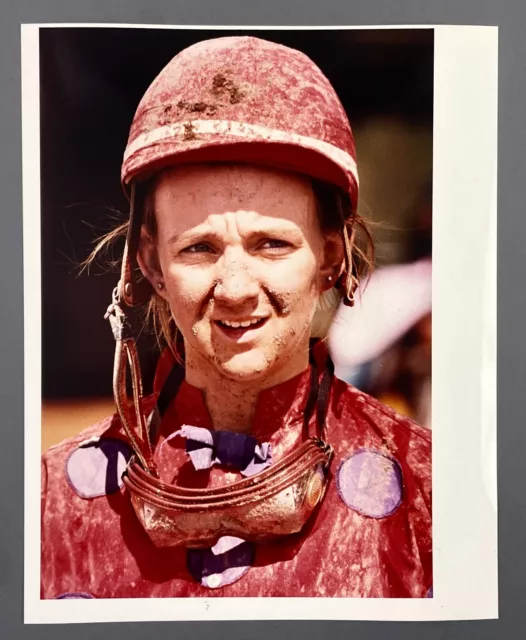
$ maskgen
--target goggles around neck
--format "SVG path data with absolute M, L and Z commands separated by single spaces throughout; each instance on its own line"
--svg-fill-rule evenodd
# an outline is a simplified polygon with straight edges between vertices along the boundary
M 235 536 L 249 541 L 260 542 L 300 532 L 324 496 L 333 449 L 325 441 L 324 427 L 333 373 L 332 363 L 328 361 L 321 377 L 311 349 L 310 363 L 311 367 L 310 387 L 304 411 L 304 426 L 305 440 L 302 445 L 259 473 L 219 488 L 191 489 L 164 483 L 142 466 L 137 458 L 131 459 L 124 477 L 125 485 L 130 493 L 132 504 L 140 522 L 154 544 L 159 547 L 180 546 L 191 548 L 204 548 L 213 546 L 221 536 Z M 172 370 L 159 396 L 156 408 L 149 421 L 151 440 L 156 443 L 160 423 L 171 399 L 175 397 L 184 376 L 184 370 L 177 364 Z M 317 433 L 314 437 L 309 434 L 309 425 L 315 411 Z
M 131 460 L 124 478 L 124 483 L 130 493 L 133 507 L 142 525 L 154 544 L 159 547 L 184 546 L 191 548 L 210 548 L 223 536 L 234 536 L 246 540 L 259 542 L 299 532 L 303 527 L 323 497 L 327 481 L 327 473 L 332 455 L 331 447 L 319 439 L 309 438 L 299 448 L 255 476 L 215 489 L 190 489 L 162 483 L 143 470 L 136 460 Z

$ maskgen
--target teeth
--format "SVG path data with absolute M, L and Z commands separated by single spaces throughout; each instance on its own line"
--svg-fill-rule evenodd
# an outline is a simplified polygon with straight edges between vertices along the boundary
M 245 327 L 243 328 L 248 327 L 254 324 L 256 324 L 261 320 L 259 319 L 253 319 L 255 320 L 242 321 L 244 322 L 227 321 L 225 320 L 220 322 L 226 326 L 234 328 Z

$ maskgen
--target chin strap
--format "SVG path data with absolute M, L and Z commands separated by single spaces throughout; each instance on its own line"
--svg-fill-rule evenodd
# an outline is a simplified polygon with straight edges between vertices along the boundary
M 113 390 L 116 406 L 126 433 L 135 452 L 143 467 L 153 475 L 157 476 L 156 466 L 153 457 L 153 451 L 143 409 L 143 389 L 137 347 L 129 324 L 120 302 L 118 288 L 113 291 L 113 300 L 105 315 L 105 319 L 109 319 L 116 344 L 113 375 Z M 131 400 L 127 397 L 126 386 L 128 366 L 130 371 L 133 396 Z
M 130 198 L 130 220 L 122 264 L 120 280 L 112 295 L 112 302 L 105 313 L 105 319 L 109 319 L 116 345 L 115 350 L 113 377 L 113 392 L 116 406 L 127 435 L 134 450 L 144 469 L 154 476 L 158 476 L 153 456 L 153 451 L 143 409 L 143 388 L 137 347 L 135 339 L 125 311 L 141 305 L 148 301 L 152 288 L 146 279 L 138 281 L 136 277 L 138 271 L 137 258 L 142 222 L 142 206 L 134 183 L 132 183 Z M 129 367 L 132 389 L 132 400 L 127 397 L 126 387 L 128 367 Z

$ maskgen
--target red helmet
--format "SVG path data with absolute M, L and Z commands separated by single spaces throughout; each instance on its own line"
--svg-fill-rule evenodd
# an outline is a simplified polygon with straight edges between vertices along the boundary
M 296 171 L 339 187 L 349 194 L 353 210 L 357 207 L 358 181 L 354 140 L 347 116 L 331 84 L 316 65 L 303 53 L 275 43 L 251 37 L 223 37 L 198 43 L 184 50 L 171 60 L 149 87 L 138 106 L 131 128 L 122 168 L 122 181 L 125 186 L 134 178 L 142 179 L 164 167 L 179 163 L 225 161 L 253 162 Z
M 181 163 L 214 162 L 247 162 L 295 171 L 337 187 L 346 195 L 349 204 L 345 207 L 339 202 L 346 253 L 346 269 L 336 285 L 344 290 L 344 300 L 351 305 L 356 282 L 352 265 L 352 242 L 343 221 L 357 211 L 358 181 L 354 140 L 347 116 L 333 87 L 317 66 L 302 52 L 255 37 L 220 37 L 200 42 L 182 51 L 169 62 L 146 91 L 134 116 L 122 165 L 121 178 L 125 190 L 131 194 L 131 218 L 119 292 L 127 306 L 141 304 L 152 293 L 147 282 L 135 283 L 136 255 L 140 231 L 140 206 L 136 206 L 135 185 L 166 167 Z

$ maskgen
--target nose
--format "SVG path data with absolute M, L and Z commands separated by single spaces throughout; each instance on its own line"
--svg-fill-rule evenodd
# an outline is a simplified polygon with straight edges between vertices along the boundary
M 226 252 L 218 263 L 219 271 L 217 282 L 214 291 L 214 298 L 218 303 L 231 306 L 243 305 L 254 301 L 257 303 L 260 288 L 258 280 L 251 267 L 249 260 L 245 257 L 241 256 L 236 252 L 236 255 L 227 255 Z

